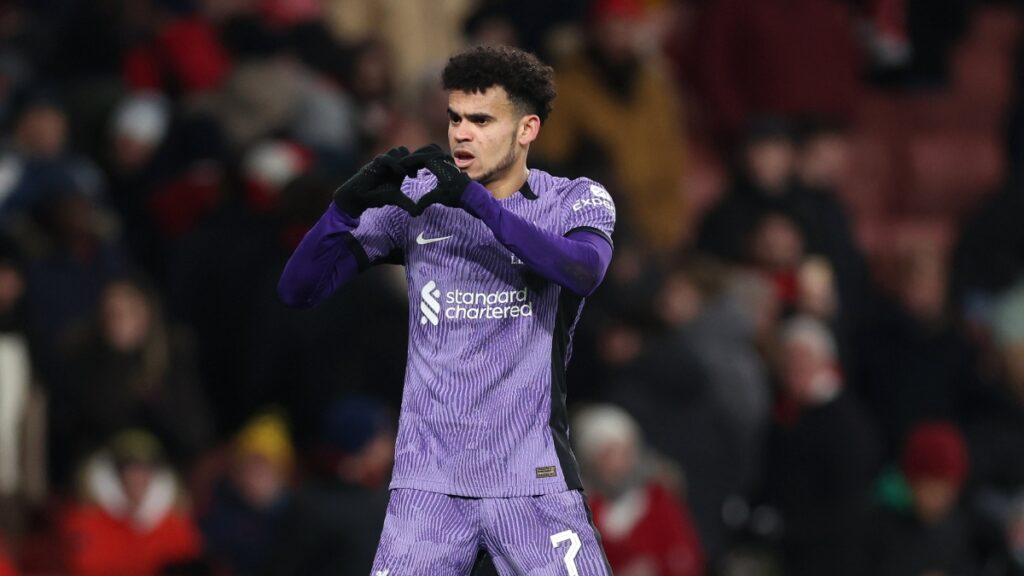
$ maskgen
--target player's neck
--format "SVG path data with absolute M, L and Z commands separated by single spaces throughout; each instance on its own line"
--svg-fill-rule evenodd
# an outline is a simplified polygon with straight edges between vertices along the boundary
M 484 186 L 491 192 L 493 197 L 499 200 L 511 197 L 521 189 L 528 177 L 529 171 L 524 162 L 510 169 L 506 175 L 500 179 L 492 181 Z

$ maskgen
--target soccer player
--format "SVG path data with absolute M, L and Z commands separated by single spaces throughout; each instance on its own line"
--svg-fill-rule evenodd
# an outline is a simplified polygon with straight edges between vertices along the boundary
M 302 241 L 285 267 L 278 289 L 285 304 L 313 306 L 367 267 L 386 262 L 404 262 L 409 290 L 409 347 L 389 506 L 372 571 L 373 576 L 467 575 L 484 551 L 491 556 L 500 574 L 603 575 L 611 573 L 583 496 L 567 425 L 565 371 L 571 352 L 572 334 L 585 298 L 601 283 L 611 258 L 615 207 L 606 189 L 590 179 L 564 179 L 526 166 L 528 152 L 551 108 L 555 93 L 552 70 L 530 53 L 508 47 L 475 47 L 450 58 L 441 79 L 448 96 L 450 156 L 435 145 L 410 153 L 402 147 L 377 157 L 337 190 L 334 202 Z

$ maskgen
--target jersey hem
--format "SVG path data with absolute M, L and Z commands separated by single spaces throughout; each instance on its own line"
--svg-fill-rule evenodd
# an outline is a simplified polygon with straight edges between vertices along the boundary
M 535 483 L 520 487 L 486 490 L 467 489 L 442 482 L 435 482 L 413 478 L 405 478 L 392 481 L 389 486 L 389 490 L 398 489 L 412 489 L 449 495 L 472 498 L 492 498 L 538 496 L 565 492 L 573 489 L 561 477 L 545 483 Z

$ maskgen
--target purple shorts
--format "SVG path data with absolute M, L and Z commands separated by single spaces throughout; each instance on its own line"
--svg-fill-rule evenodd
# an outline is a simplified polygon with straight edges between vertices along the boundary
M 498 498 L 469 498 L 409 489 L 393 489 L 391 493 L 383 530 L 370 576 L 469 576 L 481 549 L 490 554 L 501 576 L 611 576 L 611 571 L 582 493 L 573 491 L 537 496 Z

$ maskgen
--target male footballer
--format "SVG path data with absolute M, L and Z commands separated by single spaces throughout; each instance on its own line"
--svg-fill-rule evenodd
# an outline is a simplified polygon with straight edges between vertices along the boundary
M 283 302 L 295 306 L 314 306 L 367 267 L 386 262 L 404 264 L 409 291 L 409 347 L 388 510 L 371 576 L 468 576 L 480 555 L 490 554 L 500 575 L 611 575 L 583 495 L 576 460 L 570 448 L 566 408 L 565 369 L 571 353 L 573 331 L 585 299 L 601 282 L 611 260 L 615 207 L 606 189 L 590 179 L 564 179 L 527 166 L 528 151 L 552 108 L 555 92 L 552 70 L 529 53 L 510 47 L 476 47 L 451 57 L 441 78 L 448 97 L 450 155 L 433 145 L 412 152 L 400 147 L 374 159 L 336 191 L 334 202 L 301 242 L 285 267 L 278 289 Z

